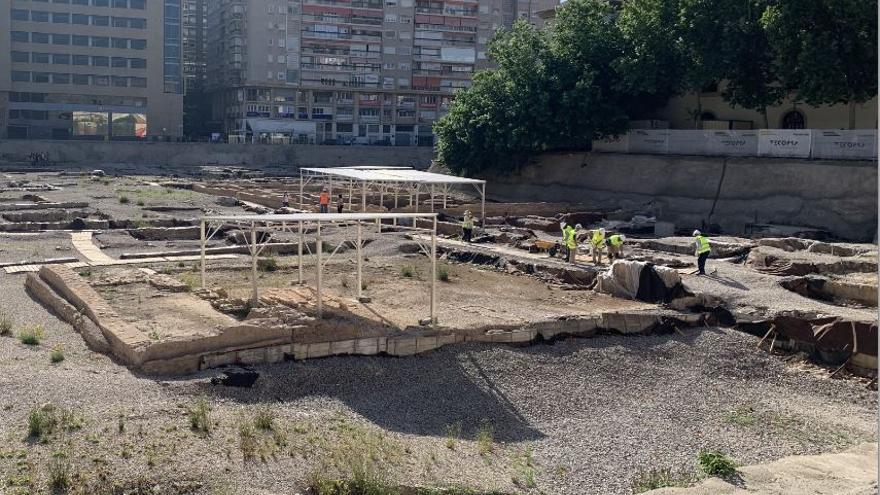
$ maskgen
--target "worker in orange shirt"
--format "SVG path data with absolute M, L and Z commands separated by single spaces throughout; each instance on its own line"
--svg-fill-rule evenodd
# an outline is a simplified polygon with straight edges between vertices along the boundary
M 328 213 L 329 211 L 330 197 L 328 189 L 324 187 L 321 192 L 319 198 L 320 213 Z

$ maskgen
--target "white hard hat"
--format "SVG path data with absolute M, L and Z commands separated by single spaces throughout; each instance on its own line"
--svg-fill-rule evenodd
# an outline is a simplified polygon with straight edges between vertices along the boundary
M 626 238 L 624 234 L 620 234 L 620 240 L 625 242 Z
M 577 224 L 576 224 L 575 228 L 578 229 L 582 229 L 582 225 L 579 223 Z
M 697 236 L 701 235 L 701 232 L 698 230 L 694 230 L 692 236 L 696 237 Z
M 606 232 L 604 228 L 600 228 L 599 231 L 600 233 L 604 235 Z
M 560 227 L 564 228 L 567 224 L 565 221 L 560 221 Z

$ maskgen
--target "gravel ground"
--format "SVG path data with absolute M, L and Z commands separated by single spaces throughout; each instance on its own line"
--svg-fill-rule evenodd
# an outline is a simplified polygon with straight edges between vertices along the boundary
M 451 347 L 413 358 L 337 358 L 259 367 L 262 376 L 253 389 L 234 389 L 209 385 L 210 372 L 182 379 L 162 380 L 139 376 L 86 349 L 78 335 L 30 299 L 21 289 L 22 277 L 1 275 L 2 309 L 17 325 L 37 323 L 46 327 L 46 338 L 40 347 L 26 347 L 11 337 L 0 338 L 0 404 L 7 420 L 0 423 L 0 436 L 8 453 L 22 451 L 33 467 L 33 478 L 45 483 L 48 457 L 67 442 L 77 467 L 88 477 L 104 465 L 116 480 L 143 478 L 170 491 L 169 480 L 193 479 L 200 493 L 290 493 L 333 447 L 350 443 L 372 445 L 370 438 L 379 438 L 389 477 L 410 484 L 461 483 L 516 492 L 629 494 L 633 476 L 652 467 L 694 468 L 696 453 L 707 448 L 724 450 L 741 463 L 765 462 L 787 455 L 835 451 L 876 437 L 875 394 L 855 381 L 825 379 L 755 350 L 756 338 L 729 330 L 689 330 L 687 334 L 640 337 L 606 336 L 524 348 L 476 345 Z M 263 402 L 275 405 L 278 429 L 286 432 L 285 447 L 274 446 L 265 461 L 244 462 L 237 426 Z M 79 412 L 86 426 L 46 445 L 26 440 L 26 419 L 30 409 L 48 401 Z M 213 405 L 214 434 L 204 438 L 189 431 L 184 407 L 205 394 Z M 495 436 L 492 451 L 481 455 L 474 437 L 489 424 Z M 526 478 L 523 459 L 532 458 L 537 489 L 517 487 L 512 480 Z M 0 455 L 0 482 L 9 483 L 18 468 L 13 459 Z M 60 364 L 49 364 L 49 349 L 61 345 L 67 358 Z M 451 450 L 445 442 L 459 424 L 462 437 Z M 125 433 L 116 432 L 119 415 L 125 416 Z

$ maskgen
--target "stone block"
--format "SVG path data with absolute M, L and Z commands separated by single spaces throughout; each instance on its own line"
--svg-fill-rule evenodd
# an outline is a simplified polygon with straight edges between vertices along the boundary
M 243 364 L 248 365 L 266 363 L 267 361 L 266 348 L 262 348 L 258 349 L 253 349 L 241 350 L 237 352 L 237 362 Z
M 330 343 L 329 353 L 332 355 L 347 355 L 355 353 L 355 340 L 346 340 L 342 341 L 334 341 Z
M 331 342 L 323 342 L 317 343 L 307 344 L 307 349 L 306 354 L 307 358 L 314 358 L 325 357 L 330 355 L 330 350 Z

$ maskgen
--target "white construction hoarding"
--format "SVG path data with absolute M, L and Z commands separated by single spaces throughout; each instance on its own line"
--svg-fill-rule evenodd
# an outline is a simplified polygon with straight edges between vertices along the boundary
M 877 155 L 877 132 L 873 130 L 813 130 L 812 139 L 812 157 L 816 159 L 829 159 L 874 160 Z
M 811 131 L 807 129 L 803 130 L 773 129 L 763 129 L 758 131 L 758 155 L 768 157 L 776 157 L 809 158 L 811 149 Z

